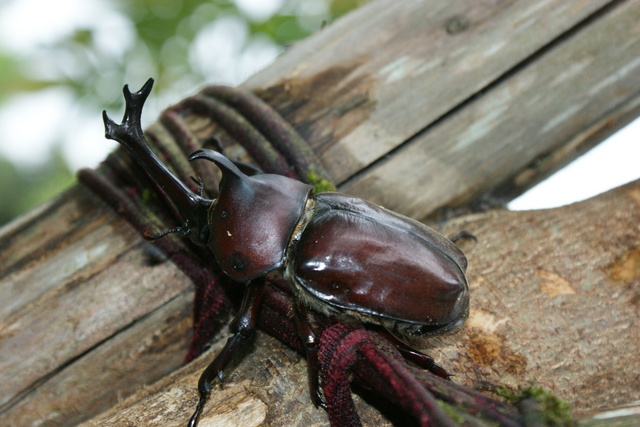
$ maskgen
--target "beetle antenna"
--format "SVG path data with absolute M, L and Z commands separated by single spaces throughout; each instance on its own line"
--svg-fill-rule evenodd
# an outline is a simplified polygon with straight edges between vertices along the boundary
M 174 233 L 183 233 L 183 235 L 187 235 L 191 229 L 181 226 L 178 227 L 164 231 L 160 233 L 156 233 L 148 229 L 144 231 L 143 235 L 144 239 L 150 241 L 154 241 L 166 236 L 166 235 Z

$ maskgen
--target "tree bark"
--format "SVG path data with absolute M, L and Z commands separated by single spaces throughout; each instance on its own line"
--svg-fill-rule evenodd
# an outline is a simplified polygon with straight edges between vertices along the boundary
M 245 84 L 273 105 L 302 133 L 343 190 L 419 219 L 447 207 L 467 206 L 487 195 L 514 196 L 638 115 L 640 84 L 640 1 L 495 2 L 374 1 L 297 45 Z M 191 365 L 180 368 L 190 338 L 192 289 L 189 279 L 84 187 L 75 187 L 0 230 L 0 413 L 9 425 L 72 425 L 86 420 L 92 425 L 184 424 L 195 406 L 197 377 L 224 339 Z M 635 183 L 588 201 L 553 210 L 528 212 L 493 211 L 454 219 L 442 231 L 449 236 L 463 229 L 475 234 L 479 243 L 466 242 L 472 300 L 471 317 L 461 333 L 429 341 L 428 352 L 455 375 L 454 381 L 490 391 L 499 386 L 526 385 L 531 377 L 572 404 L 576 414 L 588 414 L 638 400 L 638 309 L 640 278 L 640 183 Z M 241 425 L 327 425 L 326 415 L 308 402 L 305 360 L 270 337 L 259 333 L 254 346 L 207 405 L 201 426 L 217 421 Z M 358 408 L 364 424 L 381 425 L 384 416 L 361 399 Z M 196 117 L 188 124 L 202 135 L 212 130 L 207 121 Z

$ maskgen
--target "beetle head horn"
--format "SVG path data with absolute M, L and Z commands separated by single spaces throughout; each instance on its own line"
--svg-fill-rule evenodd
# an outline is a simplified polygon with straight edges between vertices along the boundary
M 119 142 L 136 160 L 158 187 L 174 210 L 175 215 L 181 219 L 183 223 L 180 230 L 189 235 L 195 244 L 204 245 L 208 240 L 208 234 L 207 211 L 212 201 L 194 193 L 171 172 L 160 160 L 150 148 L 144 135 L 141 125 L 141 114 L 144 103 L 151 91 L 153 84 L 153 79 L 149 79 L 138 92 L 132 93 L 126 84 L 123 89 L 126 106 L 124 116 L 120 124 L 115 122 L 103 111 L 106 138 Z

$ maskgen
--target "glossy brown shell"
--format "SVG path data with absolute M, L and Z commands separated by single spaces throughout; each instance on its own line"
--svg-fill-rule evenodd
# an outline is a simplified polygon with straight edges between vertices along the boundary
M 318 210 L 302 234 L 296 248 L 292 269 L 296 283 L 316 298 L 335 307 L 354 311 L 361 315 L 378 317 L 429 326 L 443 326 L 460 323 L 466 318 L 469 301 L 468 286 L 464 273 L 467 264 L 464 255 L 452 242 L 433 230 L 418 222 L 357 198 L 337 193 L 322 193 L 316 196 Z
M 204 158 L 214 162 L 221 169 L 223 176 L 220 186 L 218 198 L 210 211 L 209 219 L 210 235 L 208 246 L 212 249 L 217 261 L 225 273 L 234 280 L 243 282 L 251 280 L 281 266 L 294 228 L 301 216 L 312 187 L 301 182 L 283 176 L 271 174 L 263 174 L 248 176 L 243 173 L 228 159 L 219 153 L 209 150 L 201 150 L 193 154 L 191 159 Z

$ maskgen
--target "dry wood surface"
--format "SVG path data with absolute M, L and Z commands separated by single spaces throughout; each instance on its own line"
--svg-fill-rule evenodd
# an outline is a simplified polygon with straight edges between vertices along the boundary
M 448 223 L 442 232 L 453 235 L 462 228 L 477 235 L 478 243 L 468 242 L 465 249 L 470 262 L 468 273 L 472 298 L 470 319 L 460 332 L 430 341 L 427 351 L 455 375 L 455 381 L 475 388 L 494 391 L 499 387 L 525 385 L 532 379 L 571 404 L 576 416 L 622 406 L 640 399 L 640 319 L 638 315 L 640 291 L 640 180 L 587 201 L 556 209 L 520 212 L 498 210 L 458 218 Z M 212 401 L 202 419 L 204 425 L 224 425 L 216 423 L 246 416 L 248 420 L 236 425 L 264 425 L 279 426 L 302 425 L 326 425 L 323 411 L 314 409 L 307 401 L 305 361 L 299 355 L 266 335 L 260 334 L 253 349 L 233 372 L 223 387 L 212 394 Z M 183 425 L 195 400 L 194 386 L 201 371 L 221 348 L 222 342 L 195 362 L 91 421 L 90 425 L 133 425 L 143 417 L 157 418 L 167 425 Z M 384 425 L 378 411 L 358 399 L 363 425 Z
M 640 99 L 640 0 L 615 1 L 495 2 L 373 1 L 288 50 L 272 65 L 245 83 L 289 119 L 310 143 L 342 189 L 420 219 L 439 209 L 468 204 L 488 195 L 514 195 L 638 115 Z M 74 425 L 100 414 L 90 425 L 184 425 L 196 401 L 197 376 L 220 346 L 179 370 L 190 338 L 192 289 L 189 280 L 94 195 L 78 185 L 0 230 L 0 420 L 8 425 Z M 585 415 L 640 400 L 638 310 L 640 275 L 640 182 L 579 204 L 553 210 L 517 213 L 500 210 L 457 218 L 445 226 L 445 235 L 464 229 L 478 236 L 478 243 L 466 243 L 473 313 L 461 333 L 432 341 L 429 353 L 456 374 L 455 381 L 489 390 L 498 385 L 517 386 L 533 378 L 571 403 L 576 413 Z M 254 346 L 207 407 L 201 425 L 326 425 L 326 416 L 307 401 L 305 360 L 267 335 L 259 334 Z M 361 401 L 359 408 L 364 424 L 380 425 L 383 415 Z M 201 120 L 190 124 L 202 130 Z
M 284 55 L 278 62 L 249 80 L 246 85 L 266 97 L 310 142 L 342 189 L 412 217 L 423 218 L 438 208 L 469 203 L 490 192 L 516 194 L 586 150 L 640 114 L 640 1 L 538 1 L 534 2 L 490 1 L 470 2 L 461 0 L 448 2 L 424 1 L 376 1 L 335 23 L 331 31 L 324 31 Z

